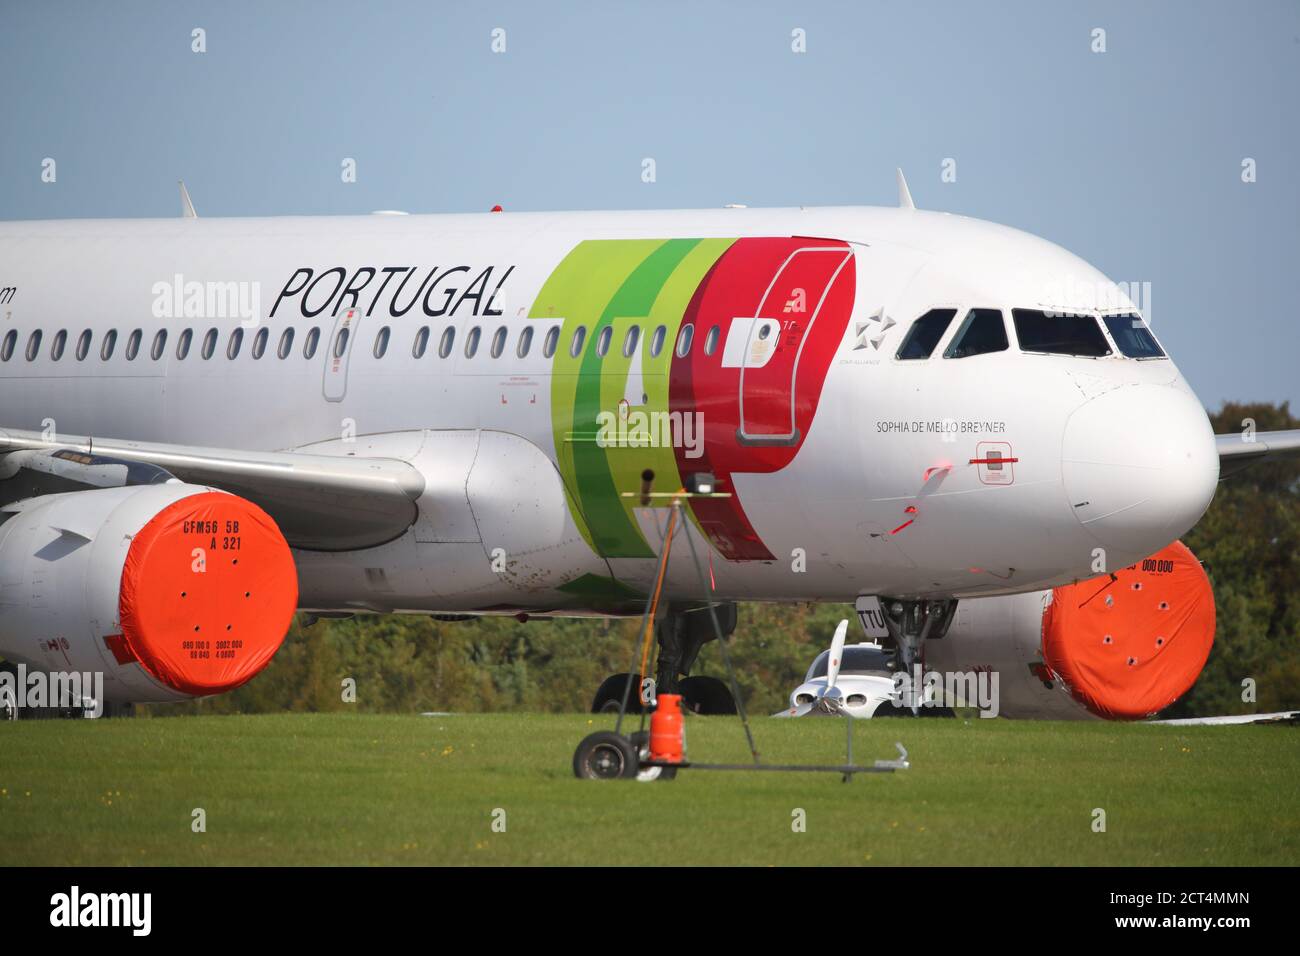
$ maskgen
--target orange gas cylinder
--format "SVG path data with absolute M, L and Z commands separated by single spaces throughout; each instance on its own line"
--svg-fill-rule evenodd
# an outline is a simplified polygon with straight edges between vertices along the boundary
M 682 763 L 684 756 L 684 722 L 680 694 L 659 694 L 657 698 L 656 708 L 651 717 L 649 742 L 651 761 L 667 763 Z

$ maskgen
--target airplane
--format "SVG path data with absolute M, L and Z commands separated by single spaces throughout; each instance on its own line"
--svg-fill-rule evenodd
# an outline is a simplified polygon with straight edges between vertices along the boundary
M 890 707 L 901 707 L 903 697 L 895 681 L 896 673 L 893 656 L 886 647 L 874 642 L 846 644 L 849 621 L 845 619 L 839 622 L 829 647 L 818 655 L 809 667 L 802 683 L 791 692 L 789 708 L 772 716 L 779 717 L 818 716 L 843 716 L 860 719 L 868 719 L 878 714 L 888 716 Z M 928 703 L 943 703 L 937 694 Z
M 231 691 L 269 663 L 297 611 L 316 617 L 395 613 L 466 617 L 640 616 L 655 582 L 665 510 L 642 507 L 635 493 L 643 472 L 654 473 L 656 493 L 678 493 L 707 477 L 718 493 L 680 498 L 686 527 L 704 545 L 705 581 L 684 548 L 673 551 L 655 621 L 658 691 L 675 690 L 715 632 L 702 608 L 716 607 L 724 636 L 736 628 L 735 601 L 848 602 L 874 597 L 903 668 L 950 632 L 957 608 L 1086 583 L 1151 558 L 1192 527 L 1209 505 L 1222 469 L 1300 450 L 1300 431 L 1214 436 L 1203 407 L 1124 291 L 1085 261 L 1046 240 L 990 222 L 916 208 L 899 172 L 899 206 L 206 219 L 188 201 L 177 219 L 17 221 L 0 225 L 0 656 L 41 669 L 104 673 L 103 703 L 167 702 Z

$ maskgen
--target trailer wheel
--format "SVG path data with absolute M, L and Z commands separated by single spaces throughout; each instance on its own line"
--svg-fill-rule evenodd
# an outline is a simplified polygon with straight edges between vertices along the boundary
M 650 782 L 658 780 L 671 780 L 675 779 L 678 767 L 653 766 L 655 767 L 641 767 L 635 778 L 640 782 Z M 637 750 L 639 759 L 642 763 L 649 760 L 649 731 L 638 731 L 630 735 L 630 741 Z
M 580 779 L 630 779 L 636 777 L 639 766 L 637 749 L 628 738 L 610 731 L 601 731 L 585 737 L 575 751 L 573 762 L 574 775 Z

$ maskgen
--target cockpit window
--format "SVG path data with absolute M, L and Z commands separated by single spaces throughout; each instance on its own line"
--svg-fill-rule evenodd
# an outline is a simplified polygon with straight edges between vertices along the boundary
M 841 675 L 864 675 L 891 676 L 890 655 L 879 647 L 860 647 L 846 646 L 843 651 L 843 661 L 840 671 Z M 815 660 L 806 675 L 805 681 L 827 676 L 828 669 L 829 651 L 823 651 Z
M 982 354 L 1007 350 L 1009 346 L 1001 311 L 996 309 L 978 308 L 971 309 L 954 338 L 944 353 L 944 358 L 961 358 Z
M 1111 354 L 1111 350 L 1095 318 L 1091 316 L 1021 309 L 1013 309 L 1013 319 L 1021 351 L 1087 357 L 1097 357 Z
M 1104 317 L 1105 323 L 1121 353 L 1127 357 L 1143 359 L 1150 358 L 1165 358 L 1166 355 L 1138 314 L 1125 314 Z
M 955 309 L 934 309 L 919 317 L 911 326 L 896 355 L 899 360 L 928 359 L 957 313 Z

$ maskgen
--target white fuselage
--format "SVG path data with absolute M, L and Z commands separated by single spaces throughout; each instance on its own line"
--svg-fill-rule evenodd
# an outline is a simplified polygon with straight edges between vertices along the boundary
M 412 611 L 581 611 L 582 599 L 560 588 L 580 576 L 609 577 L 642 594 L 652 583 L 663 512 L 633 509 L 622 544 L 604 546 L 597 505 L 623 509 L 621 501 L 574 490 L 587 476 L 570 454 L 569 394 L 593 374 L 602 410 L 667 402 L 667 373 L 646 354 L 653 327 L 665 323 L 671 350 L 683 316 L 667 304 L 672 280 L 644 314 L 593 300 L 590 320 L 577 312 L 589 277 L 572 278 L 563 313 L 547 301 L 578 245 L 596 243 L 611 263 L 631 240 L 808 237 L 803 263 L 831 241 L 853 268 L 847 319 L 812 402 L 815 413 L 780 466 L 730 467 L 732 488 L 764 553 L 729 557 L 721 536 L 705 550 L 719 599 L 851 601 L 858 593 L 951 596 L 1025 592 L 1093 576 L 1101 548 L 1105 567 L 1119 567 L 1148 555 L 1188 529 L 1208 506 L 1217 476 L 1217 457 L 1205 413 L 1170 359 L 1102 358 L 1029 353 L 1019 349 L 1010 310 L 1041 309 L 1092 315 L 1136 311 L 1115 286 L 1086 263 L 1044 240 L 989 223 L 905 209 L 807 209 L 249 219 L 27 222 L 0 223 L 0 339 L 15 330 L 13 353 L 0 363 L 0 427 L 217 448 L 289 450 L 405 458 L 463 484 L 494 447 L 511 468 L 532 456 L 556 472 L 585 517 L 537 490 L 537 514 L 491 519 L 473 499 L 463 533 L 447 534 L 434 507 L 400 539 L 361 552 L 297 552 L 303 608 Z M 560 326 L 559 358 L 566 358 L 577 325 L 589 326 L 583 349 L 599 349 L 594 331 L 603 314 L 613 325 L 612 358 L 631 323 L 641 331 L 630 365 L 563 367 L 541 351 L 547 330 Z M 695 405 L 716 448 L 756 423 L 754 408 L 774 394 L 743 391 L 739 423 L 696 371 Z M 943 355 L 971 308 L 1003 310 L 1010 348 L 961 358 Z M 528 551 L 526 574 L 496 575 L 490 566 L 496 544 L 535 519 L 555 522 L 554 542 Z M 895 353 L 915 318 L 942 306 L 958 313 L 927 360 L 899 360 Z M 720 331 L 751 340 L 715 346 L 722 364 L 756 362 L 761 315 L 738 307 Z M 667 580 L 670 595 L 704 596 L 687 548 L 678 546 Z M 772 331 L 792 363 L 790 391 L 805 388 L 799 349 Z M 608 467 L 614 479 L 639 472 L 634 448 Z M 214 300 L 240 305 L 246 314 L 211 315 Z M 526 356 L 516 346 L 525 326 L 537 332 Z M 491 344 L 499 327 L 507 329 L 504 349 L 494 358 Z M 988 471 L 989 449 L 1015 462 Z M 660 465 L 658 491 L 681 480 Z M 438 354 L 447 327 L 456 330 L 449 356 Z M 303 345 L 314 328 L 321 341 L 309 359 Z M 286 358 L 276 354 L 287 328 L 294 333 Z M 78 360 L 76 343 L 88 329 L 91 348 Z M 176 356 L 185 329 L 193 336 L 186 358 Z M 807 290 L 812 332 L 819 289 Z M 428 345 L 418 358 L 412 345 L 427 327 Z M 471 358 L 464 347 L 477 327 L 481 341 Z M 160 330 L 168 334 L 158 359 L 150 352 Z M 202 354 L 209 329 L 217 330 L 211 358 Z M 52 358 L 54 339 L 66 329 L 64 352 Z M 767 423 L 769 437 L 782 435 L 779 415 Z M 252 354 L 261 329 L 267 330 L 262 356 Z M 117 339 L 108 359 L 102 343 L 114 331 Z M 627 544 L 640 534 L 652 553 Z

